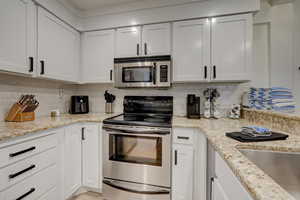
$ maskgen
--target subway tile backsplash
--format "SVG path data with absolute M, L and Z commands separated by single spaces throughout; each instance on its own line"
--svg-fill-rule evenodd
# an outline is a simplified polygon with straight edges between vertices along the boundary
M 34 94 L 39 101 L 40 105 L 36 112 L 37 117 L 49 115 L 51 110 L 58 109 L 63 113 L 67 113 L 69 109 L 70 97 L 72 95 L 88 95 L 90 99 L 90 111 L 95 113 L 99 112 L 103 113 L 105 109 L 104 91 L 107 90 L 117 96 L 114 105 L 114 111 L 120 114 L 123 110 L 123 97 L 126 95 L 151 95 L 174 96 L 174 115 L 185 116 L 186 114 L 186 100 L 187 94 L 195 94 L 200 97 L 202 102 L 204 101 L 203 92 L 207 87 L 218 88 L 221 94 L 220 100 L 222 113 L 225 117 L 232 104 L 240 103 L 241 95 L 248 88 L 248 84 L 225 83 L 211 84 L 196 83 L 182 84 L 174 84 L 172 88 L 166 90 L 156 89 L 120 89 L 114 88 L 112 84 L 101 84 L 79 85 L 67 85 L 61 82 L 35 79 L 28 77 L 22 77 L 4 74 L 0 74 L 0 120 L 3 120 L 11 105 L 18 100 L 22 94 Z

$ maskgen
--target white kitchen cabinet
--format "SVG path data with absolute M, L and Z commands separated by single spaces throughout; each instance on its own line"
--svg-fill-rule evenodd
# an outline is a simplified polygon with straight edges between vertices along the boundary
M 227 196 L 222 187 L 220 183 L 219 184 L 219 179 L 217 178 L 216 177 L 212 183 L 212 200 L 230 200 Z
M 82 135 L 81 128 L 80 126 L 76 124 L 65 128 L 64 150 L 64 196 L 65 198 L 69 198 L 75 191 L 81 187 L 82 183 L 82 175 L 81 177 L 82 171 Z
M 137 26 L 136 27 L 122 28 L 116 30 L 116 57 L 133 57 L 138 56 L 142 54 L 141 49 L 141 45 L 140 47 L 141 41 L 141 27 Z
M 113 78 L 114 53 L 115 30 L 107 30 L 103 31 L 88 32 L 83 34 L 82 39 L 82 83 L 108 83 L 112 82 Z
M 170 24 L 168 23 L 161 24 L 149 25 L 117 29 L 116 34 L 116 54 L 115 52 L 116 57 L 129 57 L 144 56 L 165 55 L 169 55 L 171 51 L 170 42 L 171 41 Z
M 193 146 L 184 145 L 180 144 L 174 144 L 173 147 L 173 165 L 172 174 L 173 172 L 172 181 L 172 200 L 193 200 L 193 178 L 194 172 L 193 174 L 194 164 L 194 151 Z
M 206 167 L 207 163 L 206 158 L 207 141 L 205 136 L 200 132 L 196 129 L 190 128 L 174 128 L 173 131 L 172 170 L 172 200 L 206 200 L 206 176 L 207 178 Z
M 196 20 L 177 22 L 173 24 L 173 79 L 174 82 L 196 82 L 208 80 L 210 79 L 209 75 L 210 59 L 210 21 L 207 19 L 199 19 L 201 20 Z
M 243 81 L 250 80 L 250 76 L 252 64 L 252 24 L 252 14 L 244 14 L 225 17 L 221 17 L 199 20 L 184 21 L 180 22 L 175 22 L 173 28 L 173 72 L 173 82 L 199 82 L 208 81 L 212 82 Z
M 224 17 L 212 18 L 212 24 L 211 41 L 212 47 L 211 51 L 212 53 L 211 57 L 212 63 L 211 62 L 212 70 L 211 79 L 218 81 L 250 80 L 250 72 L 252 65 L 252 43 L 253 31 L 252 14 L 247 14 L 245 15 L 240 15 Z
M 33 74 L 34 70 L 35 52 L 36 48 L 35 39 L 35 15 L 36 11 L 33 2 L 30 0 L 2 0 L 0 8 L 0 25 L 1 29 L 0 34 L 0 71 L 11 72 L 26 74 Z
M 170 34 L 171 36 L 170 27 L 170 23 L 164 23 L 164 24 L 144 25 L 142 29 L 142 45 L 143 55 L 147 56 L 160 55 L 170 55 L 170 45 L 171 41 Z
M 101 152 L 99 146 L 100 138 L 101 134 L 99 132 L 100 128 L 98 124 L 86 124 L 82 126 L 82 160 L 82 174 L 83 186 L 85 186 L 91 188 L 100 189 L 100 182 L 102 182 L 102 180 L 100 180 L 100 171 L 102 171 L 102 163 L 100 160 Z
M 60 80 L 72 82 L 77 82 L 79 74 L 80 36 L 79 32 L 73 29 L 63 22 L 42 8 L 38 7 L 38 69 L 37 71 L 39 76 L 45 78 Z
M 248 200 L 253 200 L 249 193 L 240 182 L 238 179 L 227 164 L 221 157 L 213 148 L 211 145 L 209 148 L 209 155 L 210 161 L 208 166 L 211 171 L 210 173 L 209 171 L 209 179 L 211 187 L 210 189 L 211 191 L 211 196 L 208 200 L 241 200 L 239 199 Z

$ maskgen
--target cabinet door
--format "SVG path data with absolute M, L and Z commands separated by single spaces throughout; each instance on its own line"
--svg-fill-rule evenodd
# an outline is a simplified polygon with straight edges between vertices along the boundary
M 212 68 L 211 79 L 218 81 L 238 81 L 249 80 L 249 78 L 252 60 L 252 25 L 252 17 L 249 13 L 249 15 L 241 15 L 225 17 L 215 18 L 212 19 Z
M 172 185 L 172 200 L 193 200 L 193 181 L 194 173 L 193 175 L 194 163 L 194 151 L 192 146 L 174 144 L 173 147 L 173 152 Z
M 116 57 L 132 57 L 142 55 L 141 48 L 141 44 L 140 46 L 141 40 L 141 27 L 128 27 L 130 28 L 125 28 L 117 29 L 116 34 Z
M 95 124 L 87 124 L 82 127 L 83 134 L 82 141 L 82 164 L 83 168 L 82 170 L 83 174 L 82 175 L 83 185 L 87 187 L 99 189 L 99 181 L 100 183 L 99 176 L 99 161 L 100 155 L 99 140 L 100 133 L 99 132 L 99 125 Z
M 82 162 L 82 154 L 81 149 L 82 151 L 81 132 L 81 127 L 78 125 L 72 125 L 74 126 L 67 127 L 65 130 L 65 134 L 64 155 L 64 190 L 65 198 L 67 198 L 71 195 L 81 186 Z
M 100 31 L 84 33 L 83 37 L 82 46 L 82 70 L 83 74 L 82 81 L 84 83 L 111 83 L 113 75 L 112 73 L 114 61 L 114 30 L 108 30 L 106 31 Z
M 195 20 L 179 22 L 174 23 L 173 30 L 173 61 L 174 65 L 173 70 L 173 82 L 197 82 L 207 80 L 209 80 L 210 51 L 210 24 L 209 20 L 203 19 L 205 20 Z
M 143 54 L 146 55 L 169 55 L 170 53 L 170 46 L 171 38 L 170 25 L 169 23 L 165 23 L 163 24 L 147 25 L 143 26 L 142 33 L 142 40 L 143 40 L 142 44 Z
M 229 200 L 224 191 L 220 183 L 219 182 L 219 181 L 216 177 L 212 183 L 212 200 Z
M 78 80 L 79 58 L 80 34 L 51 14 L 39 7 L 38 14 L 38 55 L 39 75 L 42 77 L 60 80 L 73 82 L 77 82 Z
M 34 59 L 35 55 L 35 8 L 32 1 L 28 0 L 2 0 L 0 8 L 0 25 L 1 29 L 0 34 L 0 71 L 14 72 L 19 73 L 28 74 L 33 72 L 33 64 L 31 59 Z

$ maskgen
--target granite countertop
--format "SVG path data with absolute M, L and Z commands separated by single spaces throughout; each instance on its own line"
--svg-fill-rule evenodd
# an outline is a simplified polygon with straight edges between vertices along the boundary
M 101 122 L 105 119 L 114 116 L 118 115 L 116 114 L 104 114 L 96 113 L 94 114 L 80 114 L 76 115 L 64 114 L 59 117 L 51 118 L 53 117 L 40 117 L 33 121 L 29 122 L 0 122 L 0 142 L 4 142 L 9 139 L 13 139 L 20 136 L 24 136 L 28 134 L 49 129 L 54 128 L 58 128 L 64 126 L 82 122 Z
M 272 150 L 286 152 L 300 152 L 300 136 L 295 134 L 289 134 L 290 136 L 286 141 L 278 141 L 254 143 L 241 143 L 226 137 L 225 132 L 239 131 L 243 125 L 255 125 L 255 124 L 245 120 L 220 119 L 216 120 L 202 119 L 195 120 L 182 117 L 173 117 L 173 127 L 199 128 L 207 137 L 209 141 L 223 158 L 250 193 L 255 200 L 296 200 L 266 174 L 253 163 L 247 159 L 244 155 L 240 153 L 238 149 L 248 148 L 246 149 Z M 4 142 L 9 139 L 13 139 L 19 136 L 23 136 L 31 133 L 81 122 L 101 122 L 106 118 L 118 115 L 96 114 L 72 115 L 67 114 L 57 118 L 45 117 L 38 118 L 32 122 L 17 123 L 11 122 L 0 122 L 0 143 Z
M 246 120 L 239 120 L 223 119 L 213 120 L 205 119 L 195 120 L 184 118 L 175 117 L 173 121 L 173 127 L 189 127 L 199 128 L 207 137 L 209 141 L 214 147 L 215 149 L 227 163 L 235 174 L 250 193 L 254 200 L 296 200 L 289 193 L 280 186 L 271 178 L 240 152 L 239 149 L 271 150 L 273 151 L 288 152 L 300 152 L 300 135 L 285 133 L 289 135 L 288 140 L 280 141 L 276 141 L 253 143 L 242 143 L 231 139 L 225 136 L 226 132 L 240 131 L 242 126 L 251 125 L 256 125 Z M 271 129 L 273 130 L 282 132 L 283 131 Z

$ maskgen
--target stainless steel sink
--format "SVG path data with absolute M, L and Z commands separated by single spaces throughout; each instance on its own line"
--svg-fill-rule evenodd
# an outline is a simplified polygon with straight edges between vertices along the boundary
M 288 191 L 291 195 L 300 200 L 300 153 L 285 153 L 269 151 L 253 150 L 243 149 L 238 150 L 267 174 L 283 188 Z

